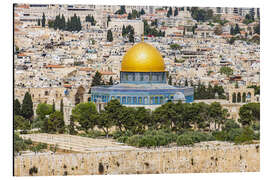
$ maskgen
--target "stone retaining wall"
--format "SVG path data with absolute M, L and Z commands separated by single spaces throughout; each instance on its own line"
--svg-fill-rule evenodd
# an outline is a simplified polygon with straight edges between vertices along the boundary
M 37 173 L 33 173 L 33 175 L 43 176 L 62 175 L 83 175 L 106 174 L 125 174 L 170 173 L 194 173 L 229 172 L 254 172 L 260 170 L 260 149 L 259 145 L 252 144 L 254 145 L 245 145 L 217 147 L 189 147 L 167 148 L 151 150 L 142 149 L 138 150 L 129 150 L 105 152 L 96 152 L 72 154 L 38 155 L 15 156 L 14 173 L 15 176 L 29 176 L 29 170 L 35 166 L 37 169 Z

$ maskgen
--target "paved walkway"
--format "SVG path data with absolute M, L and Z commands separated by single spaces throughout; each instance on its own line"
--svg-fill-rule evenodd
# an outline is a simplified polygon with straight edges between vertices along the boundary
M 85 152 L 85 153 L 93 151 L 103 151 L 101 152 L 108 151 L 129 150 L 136 150 L 137 148 L 129 146 L 124 145 L 120 143 L 114 142 L 113 140 L 109 139 L 96 139 L 78 136 L 73 135 L 61 134 L 51 134 L 41 133 L 39 134 L 27 134 L 19 135 L 24 139 L 30 139 L 35 142 L 39 142 L 56 145 L 57 143 L 58 148 L 61 149 L 69 150 L 79 152 Z

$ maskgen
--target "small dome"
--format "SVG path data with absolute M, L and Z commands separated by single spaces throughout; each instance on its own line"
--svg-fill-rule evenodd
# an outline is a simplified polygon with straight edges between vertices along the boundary
M 147 43 L 143 42 L 140 42 L 129 49 L 124 56 L 122 61 L 121 70 L 123 72 L 165 72 L 165 66 L 164 61 L 161 55 L 157 49 L 151 45 Z
M 184 94 L 181 92 L 177 92 L 174 96 L 174 101 L 185 101 L 186 100 Z

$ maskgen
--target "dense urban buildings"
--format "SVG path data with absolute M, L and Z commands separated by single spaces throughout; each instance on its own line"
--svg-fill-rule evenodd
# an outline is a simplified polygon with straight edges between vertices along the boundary
M 111 148 L 139 150 L 134 147 L 126 147 L 111 141 L 112 137 L 119 142 L 138 147 L 164 147 L 168 148 L 206 142 L 210 144 L 215 140 L 223 141 L 222 148 L 232 145 L 227 143 L 251 142 L 259 140 L 260 100 L 260 8 L 224 7 L 191 7 L 100 5 L 14 4 L 14 128 L 17 133 L 33 133 L 33 135 L 21 135 L 15 136 L 21 146 L 20 138 L 30 138 L 34 141 L 54 145 L 49 152 L 57 152 L 57 143 L 64 151 L 75 152 L 107 151 Z M 26 145 L 17 149 L 17 175 L 27 175 L 30 170 L 22 166 L 23 154 L 37 152 L 35 144 L 26 141 Z M 81 170 L 74 165 L 73 170 L 54 172 L 44 169 L 40 175 L 80 174 Z M 105 174 L 109 172 L 120 172 L 111 170 L 105 171 L 103 165 L 98 164 L 99 172 L 89 172 L 85 174 Z M 247 164 L 244 170 L 240 161 L 241 171 L 258 171 L 258 167 Z M 98 137 L 106 138 L 101 146 L 98 141 L 85 138 Z M 147 172 L 149 165 L 145 165 L 143 172 Z M 36 168 L 31 169 L 31 175 L 36 173 Z M 258 146 L 254 145 L 256 153 L 259 153 Z M 19 154 L 25 149 L 32 151 Z M 183 169 L 174 172 L 188 172 Z M 105 147 L 106 141 L 111 147 Z M 41 144 L 39 148 L 47 149 Z M 136 167 L 126 165 L 132 169 Z M 130 172 L 125 169 L 123 173 Z

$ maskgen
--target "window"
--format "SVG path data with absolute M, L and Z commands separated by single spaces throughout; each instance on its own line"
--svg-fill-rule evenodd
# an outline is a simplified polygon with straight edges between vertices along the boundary
M 138 104 L 142 104 L 142 97 L 139 97 L 138 100 Z
M 158 97 L 155 97 L 155 104 L 158 104 Z
M 163 104 L 163 96 L 161 96 L 160 99 L 160 104 Z
M 154 97 L 151 97 L 150 100 L 151 100 L 151 104 L 154 104 Z
M 146 97 L 144 97 L 144 104 L 148 104 L 148 98 Z
M 137 97 L 133 97 L 133 104 L 137 104 Z
M 126 97 L 122 97 L 122 104 L 126 104 Z
M 128 97 L 128 104 L 131 104 L 131 97 Z
M 45 91 L 45 96 L 48 96 L 49 94 L 49 92 L 47 91 Z

